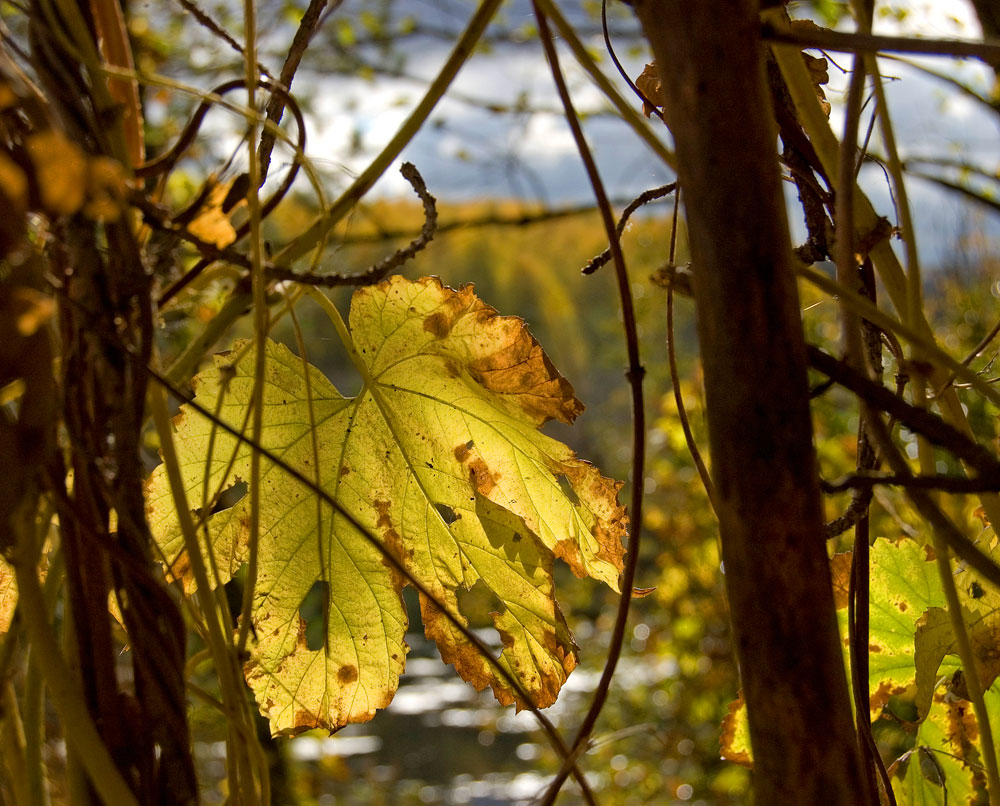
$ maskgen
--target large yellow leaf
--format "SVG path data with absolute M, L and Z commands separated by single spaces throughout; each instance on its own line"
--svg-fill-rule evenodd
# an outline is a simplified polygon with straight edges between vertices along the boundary
M 500 316 L 465 287 L 456 291 L 429 277 L 415 282 L 396 277 L 355 293 L 349 317 L 354 345 L 372 380 L 355 398 L 345 399 L 316 368 L 308 369 L 322 486 L 432 593 L 435 600 L 465 622 L 458 593 L 480 583 L 494 599 L 497 612 L 490 614 L 504 646 L 499 660 L 539 706 L 551 705 L 576 661 L 575 645 L 553 595 L 552 555 L 563 558 L 578 576 L 588 575 L 618 590 L 627 517 L 616 499 L 620 486 L 537 428 L 550 418 L 570 423 L 583 408 L 520 319 Z M 315 727 L 331 729 L 367 719 L 391 700 L 404 665 L 406 616 L 399 591 L 407 582 L 343 516 L 317 504 L 309 489 L 267 460 L 263 461 L 259 574 L 253 610 L 255 642 L 244 672 L 274 732 L 292 734 Z M 267 343 L 262 445 L 310 478 L 316 477 L 307 387 L 301 361 L 282 345 Z M 211 491 L 249 479 L 250 451 L 219 429 L 209 456 L 210 420 L 186 407 L 175 421 L 179 459 L 191 507 L 200 506 L 206 471 Z M 197 379 L 197 402 L 236 428 L 244 428 L 253 384 L 254 350 L 240 343 Z M 430 600 L 420 596 L 425 633 L 436 642 L 443 658 L 479 690 L 491 686 L 500 703 L 526 704 Z M 211 516 L 209 529 L 219 580 L 224 583 L 247 559 L 249 499 Z M 149 480 L 150 522 L 173 573 L 192 585 L 166 475 L 160 468 Z M 300 607 L 318 580 L 327 586 L 326 641 L 311 648 Z

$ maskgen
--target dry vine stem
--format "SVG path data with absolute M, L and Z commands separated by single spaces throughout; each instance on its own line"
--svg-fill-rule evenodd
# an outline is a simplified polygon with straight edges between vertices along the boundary
M 569 772 L 569 762 L 581 751 L 591 734 L 606 700 L 623 645 L 639 552 L 639 539 L 641 534 L 645 460 L 645 412 L 641 385 L 645 372 L 640 360 L 637 330 L 631 290 L 618 230 L 595 162 L 586 141 L 559 65 L 558 56 L 546 18 L 535 2 L 534 9 L 545 54 L 580 156 L 588 176 L 602 219 L 614 265 L 622 314 L 628 364 L 626 375 L 630 385 L 632 404 L 632 487 L 630 513 L 632 527 L 625 568 L 621 578 L 621 598 L 610 642 L 608 655 L 589 708 L 573 741 L 570 754 L 549 786 L 543 802 L 544 806 L 553 804 Z

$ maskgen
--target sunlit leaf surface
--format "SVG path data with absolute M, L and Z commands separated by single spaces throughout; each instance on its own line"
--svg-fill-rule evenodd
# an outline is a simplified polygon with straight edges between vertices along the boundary
M 354 398 L 344 398 L 316 368 L 309 368 L 309 389 L 301 360 L 280 344 L 267 343 L 262 445 L 311 479 L 317 472 L 310 423 L 315 422 L 320 485 L 447 608 L 465 622 L 458 592 L 483 584 L 495 603 L 492 619 L 504 646 L 499 660 L 540 707 L 551 704 L 577 659 L 574 644 L 554 596 L 551 574 L 552 556 L 563 558 L 578 576 L 588 575 L 618 589 L 627 516 L 616 499 L 620 486 L 537 428 L 549 419 L 571 423 L 583 407 L 519 318 L 502 317 L 478 299 L 469 285 L 456 292 L 432 277 L 413 282 L 397 277 L 354 294 L 349 322 L 358 357 L 372 381 Z M 275 733 L 290 733 L 366 720 L 391 700 L 404 666 L 406 615 L 399 592 L 406 581 L 346 518 L 318 502 L 309 489 L 265 459 L 262 474 L 259 574 L 253 609 L 254 643 L 245 674 Z M 209 495 L 249 479 L 251 450 L 217 428 L 205 417 L 185 408 L 176 420 L 176 441 L 190 505 L 200 507 L 207 472 Z M 196 380 L 197 402 L 237 429 L 245 430 L 253 384 L 254 349 L 239 343 Z M 524 702 L 428 598 L 420 596 L 425 633 L 437 643 L 443 658 L 479 690 L 489 685 L 501 703 Z M 208 528 L 219 583 L 228 580 L 246 560 L 250 505 L 248 497 L 210 517 Z M 192 584 L 166 476 L 160 468 L 149 481 L 150 519 L 172 573 Z M 320 641 L 311 641 L 303 602 L 318 583 L 327 606 Z

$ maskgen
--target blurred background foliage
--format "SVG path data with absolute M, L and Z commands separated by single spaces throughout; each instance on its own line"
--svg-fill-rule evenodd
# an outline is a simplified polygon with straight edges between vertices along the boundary
M 670 230 L 670 199 L 637 216 L 623 236 L 646 366 L 649 459 L 643 484 L 647 495 L 637 584 L 654 592 L 635 600 L 620 672 L 582 764 L 604 804 L 686 803 L 717 806 L 747 802 L 750 771 L 719 759 L 719 726 L 740 686 L 731 646 L 716 523 L 683 436 L 666 363 L 665 291 L 648 279 L 665 261 Z M 411 651 L 396 701 L 370 724 L 343 729 L 338 735 L 265 740 L 273 761 L 275 803 L 292 806 L 528 803 L 559 765 L 527 715 L 516 715 L 456 680 L 425 641 L 411 600 Z M 474 222 L 441 235 L 404 270 L 408 276 L 438 275 L 448 284 L 476 283 L 478 295 L 501 312 L 522 317 L 588 408 L 575 427 L 551 426 L 553 433 L 614 478 L 628 479 L 630 426 L 620 314 L 610 269 L 582 277 L 579 270 L 606 247 L 597 213 L 559 217 L 519 226 L 477 225 L 484 218 L 544 217 L 548 207 L 499 197 L 440 204 L 441 223 Z M 350 3 L 319 30 L 297 82 L 296 95 L 305 110 L 318 110 L 317 77 L 403 78 L 414 52 L 404 43 L 445 41 L 455 33 L 448 19 L 466 16 L 465 3 Z M 928 275 L 927 297 L 938 337 L 952 355 L 963 356 L 982 338 L 998 317 L 1000 250 L 972 219 L 966 231 L 956 235 L 951 261 Z M 241 55 L 199 26 L 180 5 L 131 2 L 128 19 L 139 70 L 204 85 L 243 73 Z M 611 592 L 558 567 L 558 596 L 580 647 L 581 661 L 551 716 L 571 736 L 603 665 L 618 600 Z M 361 271 L 407 241 L 423 223 L 419 204 L 394 198 L 360 204 L 331 238 L 324 262 L 333 272 Z M 822 475 L 831 481 L 854 469 L 858 412 L 848 395 L 831 389 L 815 397 L 814 420 Z M 164 358 L 168 361 L 216 315 L 234 285 L 232 276 L 207 275 L 161 314 Z M 308 299 L 295 307 L 310 361 L 323 369 L 346 395 L 359 386 L 325 318 Z M 675 303 L 680 390 L 697 443 L 706 445 L 692 305 L 680 296 Z M 206 803 L 224 803 L 223 721 L 215 709 L 193 699 L 193 726 Z M 166 201 L 178 209 L 195 198 L 206 175 L 239 150 L 230 137 L 202 138 L 172 176 Z M 149 152 L 163 150 L 177 137 L 194 105 L 192 98 L 167 87 L 143 86 Z M 262 60 L 278 66 L 302 11 L 298 2 L 262 2 Z M 801 301 L 809 340 L 837 353 L 836 301 L 804 286 Z M 295 236 L 317 211 L 311 196 L 295 192 L 266 220 L 266 238 L 277 246 Z M 890 537 L 914 533 L 920 523 L 900 496 L 879 490 L 872 514 L 872 535 Z M 315 162 L 333 194 L 351 179 L 342 161 L 370 153 L 363 130 L 350 136 L 352 154 L 325 154 Z M 531 20 L 510 12 L 490 30 L 484 49 L 523 44 L 535 34 Z M 242 23 L 237 4 L 221 0 L 203 5 L 222 30 L 240 31 Z M 529 117 L 538 101 L 526 93 L 514 106 L 493 105 L 475 96 L 463 100 L 490 113 Z M 622 27 L 622 53 L 643 52 L 626 9 L 615 2 L 611 22 Z M 879 740 L 896 754 L 912 746 L 913 736 L 902 724 L 880 725 Z M 970 417 L 978 434 L 996 433 L 996 415 L 977 397 L 969 397 Z M 599 3 L 575 4 L 573 20 L 591 35 L 598 30 Z M 973 500 L 955 496 L 952 515 L 967 523 L 975 519 Z M 832 22 L 844 14 L 844 2 L 812 3 L 821 18 Z M 274 331 L 294 352 L 298 349 L 288 316 Z M 829 498 L 826 517 L 832 519 L 847 506 L 847 494 Z M 989 376 L 998 353 L 992 349 L 973 364 Z M 219 341 L 219 350 L 251 329 L 243 322 Z M 196 671 L 192 681 L 213 694 L 213 675 Z M 15 36 L 23 20 L 8 10 L 5 19 Z M 847 536 L 831 543 L 831 553 L 848 548 Z M 48 748 L 49 769 L 58 770 L 58 752 Z M 573 785 L 567 785 L 561 803 L 574 803 Z M 332 295 L 345 311 L 350 291 Z M 677 264 L 687 260 L 682 230 Z M 898 370 L 886 356 L 887 377 Z

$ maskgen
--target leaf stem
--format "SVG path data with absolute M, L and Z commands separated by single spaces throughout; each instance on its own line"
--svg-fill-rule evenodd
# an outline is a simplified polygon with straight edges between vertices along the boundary
M 278 265 L 289 265 L 315 247 L 358 201 L 365 195 L 399 155 L 428 118 L 453 81 L 458 72 L 472 53 L 487 26 L 503 0 L 483 0 L 455 45 L 450 55 L 421 100 L 380 153 L 332 205 L 329 210 L 276 256 Z
M 572 27 L 552 0 L 538 0 L 538 5 L 542 11 L 553 23 L 571 50 L 579 65 L 583 68 L 620 114 L 628 125 L 663 162 L 672 169 L 676 171 L 676 155 L 669 150 L 635 109 L 632 103 L 624 98 L 599 68 Z
M 37 666 L 43 672 L 52 702 L 61 718 L 67 742 L 87 774 L 95 791 L 110 806 L 138 806 L 138 801 L 117 767 L 96 728 L 53 634 L 35 564 L 16 561 L 14 565 L 18 585 L 19 607 Z
M 236 657 L 222 630 L 222 617 L 218 601 L 214 597 L 200 548 L 173 440 L 173 434 L 162 385 L 149 388 L 149 401 L 160 442 L 160 447 L 185 547 L 196 584 L 195 594 L 207 626 L 208 641 L 219 677 L 220 688 L 227 715 L 227 722 L 252 724 L 249 718 L 242 680 L 237 668 Z M 230 758 L 230 764 L 238 764 L 237 768 L 249 769 L 249 760 L 243 743 L 230 741 L 230 752 L 237 758 Z M 236 785 L 230 796 L 239 799 L 243 795 L 237 781 L 230 776 L 231 785 Z M 229 736 L 239 735 L 230 725 Z
M 632 457 L 630 517 L 632 526 L 626 563 L 621 580 L 621 595 L 607 657 L 589 709 L 581 723 L 571 746 L 571 753 L 577 753 L 584 747 L 591 734 L 606 701 L 623 645 L 638 560 L 642 522 L 645 458 L 645 414 L 642 385 L 645 372 L 639 354 L 638 335 L 629 277 L 614 217 L 595 161 L 588 145 L 559 64 L 558 55 L 547 20 L 537 1 L 532 2 L 539 29 L 539 34 L 568 123 L 592 188 L 612 254 L 622 315 L 628 365 L 626 376 L 630 386 L 632 403 Z M 549 806 L 554 802 L 569 772 L 565 762 L 545 792 L 543 804 Z

